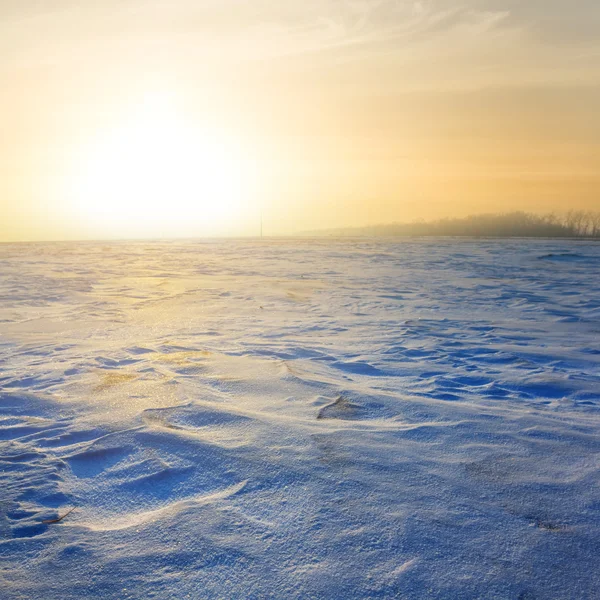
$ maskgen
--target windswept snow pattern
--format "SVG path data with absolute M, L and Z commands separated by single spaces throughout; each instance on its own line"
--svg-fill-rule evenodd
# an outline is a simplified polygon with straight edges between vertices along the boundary
M 600 244 L 538 241 L 391 241 L 321 240 L 20 244 L 0 246 L 0 598 L 58 600 L 79 598 L 142 599 L 450 599 L 579 600 L 600 598 Z

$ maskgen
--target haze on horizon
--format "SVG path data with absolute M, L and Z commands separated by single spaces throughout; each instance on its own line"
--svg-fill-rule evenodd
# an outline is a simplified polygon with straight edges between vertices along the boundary
M 31 2 L 0 0 L 0 241 L 196 235 L 248 235 L 257 233 L 261 210 L 267 234 L 286 234 L 305 230 L 517 210 L 540 212 L 600 209 L 600 2 L 581 0 L 575 6 L 565 0 L 355 0 L 205 1 L 127 0 Z

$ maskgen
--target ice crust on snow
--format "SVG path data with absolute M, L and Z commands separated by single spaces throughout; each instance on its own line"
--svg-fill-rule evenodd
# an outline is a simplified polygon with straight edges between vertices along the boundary
M 0 245 L 0 596 L 1 600 L 97 598 L 359 599 L 595 599 L 600 595 L 600 244 L 543 240 L 304 240 L 280 240 L 10 244 Z

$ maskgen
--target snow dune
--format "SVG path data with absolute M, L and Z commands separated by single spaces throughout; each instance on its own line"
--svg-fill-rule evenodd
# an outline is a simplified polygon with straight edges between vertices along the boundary
M 572 600 L 600 598 L 600 244 L 562 241 L 320 240 L 18 244 L 0 246 L 0 592 L 1 600 L 95 598 L 346 599 L 350 598 Z

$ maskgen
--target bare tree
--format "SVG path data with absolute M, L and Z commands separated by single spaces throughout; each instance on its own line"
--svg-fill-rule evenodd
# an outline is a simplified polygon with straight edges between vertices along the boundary
M 589 214 L 590 226 L 590 230 L 589 235 L 592 237 L 600 237 L 600 212 L 590 212 Z

